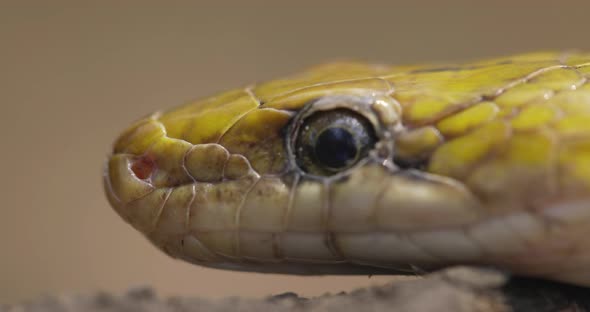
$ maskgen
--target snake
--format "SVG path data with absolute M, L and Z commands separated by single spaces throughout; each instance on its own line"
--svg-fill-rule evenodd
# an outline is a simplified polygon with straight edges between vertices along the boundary
M 427 272 L 455 265 L 495 267 L 519 275 L 590 287 L 590 54 L 576 51 L 543 51 L 462 62 L 434 62 L 425 64 L 391 65 L 353 61 L 338 61 L 316 66 L 280 79 L 252 84 L 147 115 L 129 126 L 115 141 L 104 168 L 103 183 L 108 202 L 123 219 L 169 256 L 209 268 L 268 273 L 309 275 L 318 274 L 403 274 L 407 272 Z

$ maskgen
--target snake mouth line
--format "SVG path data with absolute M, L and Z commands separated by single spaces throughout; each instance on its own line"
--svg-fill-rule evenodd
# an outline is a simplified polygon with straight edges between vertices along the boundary
M 382 274 L 403 273 L 416 268 L 427 270 L 452 263 L 485 263 L 491 265 L 499 264 L 532 274 L 550 276 L 557 274 L 554 269 L 549 269 L 533 261 L 526 260 L 525 254 L 537 254 L 541 262 L 562 261 L 551 254 L 567 247 L 560 242 L 568 241 L 568 248 L 575 248 L 577 241 L 561 236 L 551 236 L 550 232 L 558 228 L 571 228 L 576 224 L 581 224 L 589 203 L 587 199 L 567 204 L 555 205 L 537 213 L 518 213 L 494 217 L 480 216 L 479 222 L 469 222 L 463 226 L 437 227 L 425 230 L 406 228 L 395 230 L 379 230 L 373 227 L 363 232 L 345 230 L 322 229 L 315 233 L 305 229 L 299 231 L 293 230 L 284 233 L 258 228 L 252 224 L 248 227 L 243 226 L 238 229 L 218 229 L 211 221 L 213 216 L 205 217 L 198 229 L 191 228 L 191 214 L 194 220 L 204 216 L 202 211 L 195 210 L 196 183 L 189 186 L 191 196 L 186 197 L 184 207 L 168 204 L 180 202 L 171 196 L 174 191 L 169 189 L 152 198 L 165 198 L 159 205 L 152 206 L 155 213 L 148 223 L 159 226 L 150 230 L 142 229 L 154 243 L 172 255 L 207 266 L 217 268 L 249 271 L 300 274 Z M 270 258 L 254 254 L 249 248 L 266 240 L 261 238 L 279 235 L 292 235 L 290 242 L 301 241 L 302 235 L 316 237 L 317 242 L 323 242 L 326 231 L 334 236 L 341 258 L 330 260 L 301 256 L 285 256 Z M 201 256 L 193 250 L 189 251 L 191 245 L 180 246 L 179 241 L 189 241 L 186 236 L 199 241 L 199 248 L 207 248 L 200 252 L 209 256 Z M 218 245 L 229 244 L 239 241 L 244 255 L 234 254 Z M 367 255 L 362 251 L 366 245 L 384 244 L 380 254 Z M 178 217 L 176 228 L 181 230 L 168 235 L 169 239 L 162 239 L 162 235 L 171 228 L 170 218 L 173 214 Z M 420 175 L 409 174 L 410 181 L 420 182 Z M 137 225 L 134 215 L 126 214 L 125 219 Z M 339 219 L 338 214 L 345 211 L 331 211 L 331 218 Z M 159 190 L 152 190 L 141 198 L 146 199 Z M 498 245 L 494 242 L 509 240 L 510 244 Z M 128 174 L 135 174 L 128 163 Z M 144 203 L 130 208 L 147 207 Z M 109 180 L 104 184 L 112 191 Z

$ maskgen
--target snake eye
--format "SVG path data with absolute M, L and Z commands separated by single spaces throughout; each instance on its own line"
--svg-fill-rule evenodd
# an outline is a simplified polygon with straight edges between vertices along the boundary
M 374 146 L 377 140 L 374 129 L 369 121 L 364 116 L 347 109 L 336 109 L 329 111 L 318 111 L 303 119 L 296 135 L 294 150 L 297 164 L 302 170 L 315 175 L 329 176 L 350 168 L 364 158 Z

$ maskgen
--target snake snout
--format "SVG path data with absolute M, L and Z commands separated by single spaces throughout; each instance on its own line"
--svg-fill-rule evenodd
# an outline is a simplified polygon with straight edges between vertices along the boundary
M 148 117 L 137 122 L 120 135 L 115 142 L 112 155 L 108 159 L 104 174 L 104 185 L 109 201 L 116 212 L 136 228 L 144 233 L 148 233 L 153 230 L 156 221 L 166 200 L 174 186 L 193 181 L 186 174 L 182 166 L 183 151 L 188 150 L 190 144 L 181 141 L 165 138 L 165 128 L 154 117 Z M 174 157 L 165 156 L 162 154 L 169 154 Z
M 138 229 L 142 230 L 147 228 L 150 222 L 145 217 L 154 215 L 151 211 L 155 210 L 154 204 L 140 205 L 131 205 L 154 192 L 155 187 L 149 183 L 149 167 L 144 159 L 125 154 L 114 154 L 108 161 L 105 169 L 104 178 L 104 185 L 108 199 L 115 211 L 128 222 Z

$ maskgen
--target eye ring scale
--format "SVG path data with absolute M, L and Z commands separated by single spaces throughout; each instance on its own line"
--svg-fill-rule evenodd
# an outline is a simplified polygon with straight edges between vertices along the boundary
M 309 102 L 293 119 L 290 123 L 286 136 L 287 149 L 292 166 L 301 174 L 310 178 L 322 179 L 340 176 L 348 171 L 372 158 L 391 158 L 393 151 L 393 142 L 391 138 L 391 128 L 384 125 L 379 111 L 374 108 L 380 100 L 370 96 L 329 95 Z

